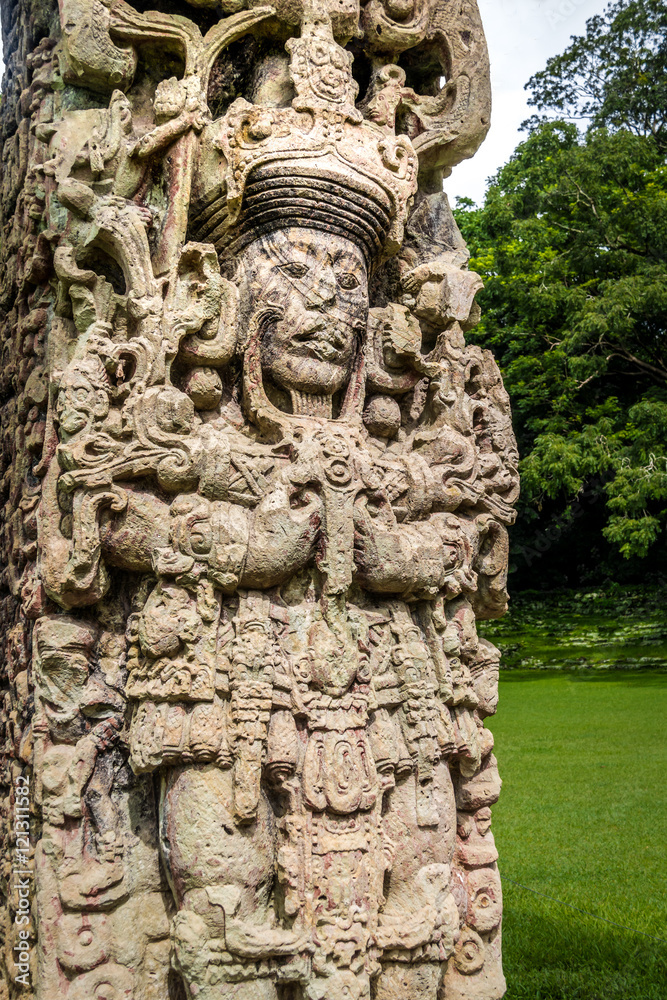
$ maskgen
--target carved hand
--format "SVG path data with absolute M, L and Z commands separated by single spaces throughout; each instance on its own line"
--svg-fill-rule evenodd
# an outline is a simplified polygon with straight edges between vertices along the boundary
M 358 577 L 364 588 L 381 593 L 436 593 L 444 582 L 445 560 L 442 537 L 435 527 L 427 522 L 421 522 L 405 525 L 388 525 L 387 519 L 380 516 L 372 517 L 363 499 L 355 507 L 355 561 Z
M 307 488 L 291 494 L 288 487 L 280 485 L 263 499 L 256 511 L 251 526 L 246 562 L 240 583 L 245 586 L 265 588 L 281 582 L 306 565 L 313 555 L 321 524 L 321 500 L 315 492 Z
M 305 951 L 314 951 L 308 932 L 298 932 L 269 927 L 252 925 L 246 922 L 230 921 L 226 926 L 225 936 L 227 948 L 235 954 L 249 958 L 263 958 L 275 955 L 293 955 Z
M 101 517 L 100 534 L 106 560 L 111 564 L 135 571 L 151 571 L 153 551 L 168 544 L 169 518 L 169 506 L 150 494 L 127 490 L 128 502 L 124 511 L 117 515 L 105 509 Z

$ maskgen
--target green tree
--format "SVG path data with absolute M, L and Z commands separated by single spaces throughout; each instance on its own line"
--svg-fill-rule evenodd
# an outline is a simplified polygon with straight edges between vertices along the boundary
M 623 128 L 637 135 L 654 138 L 663 152 L 667 150 L 667 4 L 662 0 L 613 0 L 603 13 L 587 20 L 585 35 L 574 38 L 565 52 L 548 60 L 546 67 L 528 81 L 525 88 L 532 92 L 528 102 L 550 117 L 591 123 L 593 127 Z M 537 116 L 529 121 L 534 124 L 542 119 Z
M 534 577 L 535 558 L 575 583 L 582 577 L 623 573 L 630 566 L 642 573 L 664 561 L 667 517 L 667 169 L 665 165 L 667 88 L 665 71 L 667 10 L 663 0 L 615 0 L 603 16 L 589 20 L 586 33 L 530 81 L 532 103 L 542 111 L 567 115 L 569 119 L 532 118 L 526 125 L 528 136 L 490 184 L 483 208 L 461 200 L 455 214 L 472 252 L 471 266 L 481 273 L 487 286 L 481 296 L 483 318 L 473 337 L 498 357 L 512 399 L 522 461 L 523 498 L 515 540 L 516 562 L 527 583 Z M 572 119 L 585 116 L 591 123 L 583 133 Z

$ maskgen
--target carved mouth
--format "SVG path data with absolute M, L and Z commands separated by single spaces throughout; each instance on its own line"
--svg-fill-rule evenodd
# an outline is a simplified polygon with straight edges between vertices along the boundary
M 70 705 L 62 706 L 52 701 L 46 699 L 42 699 L 42 703 L 49 718 L 58 723 L 64 723 L 72 721 L 78 713 L 78 705 L 73 707 Z
M 344 332 L 337 328 L 328 325 L 325 316 L 316 316 L 308 319 L 300 329 L 293 337 L 294 342 L 304 345 L 308 353 L 320 360 L 329 362 L 338 360 L 346 344 L 347 339 Z

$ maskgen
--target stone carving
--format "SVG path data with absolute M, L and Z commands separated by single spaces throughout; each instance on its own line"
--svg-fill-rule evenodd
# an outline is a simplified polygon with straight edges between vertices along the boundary
M 485 718 L 496 711 L 499 650 L 477 635 L 476 620 L 500 616 L 506 607 L 507 535 L 518 490 L 517 457 L 506 393 L 492 356 L 464 339 L 479 317 L 473 296 L 480 287 L 441 185 L 451 167 L 475 151 L 489 126 L 488 62 L 475 1 L 411 0 L 291 0 L 262 5 L 236 0 L 134 8 L 122 0 L 27 1 L 5 37 L 8 69 L 3 115 L 2 425 L 4 466 L 2 735 L 5 996 L 71 1000 L 232 1000 L 494 1000 L 504 993 L 500 948 L 501 888 L 490 821 L 501 783 Z M 32 847 L 23 860 L 36 877 L 30 934 L 33 962 L 28 994 L 11 971 L 19 904 L 10 877 L 15 777 L 31 774 Z

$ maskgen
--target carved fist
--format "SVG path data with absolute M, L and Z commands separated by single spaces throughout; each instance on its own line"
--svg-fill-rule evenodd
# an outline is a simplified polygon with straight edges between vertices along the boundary
M 298 490 L 281 484 L 264 498 L 256 510 L 252 524 L 245 567 L 241 581 L 244 586 L 267 588 L 283 581 L 305 566 L 313 555 L 321 524 L 321 501 L 317 493 L 307 486 Z
M 449 560 L 443 546 L 442 538 L 436 527 L 427 522 L 421 522 L 405 525 L 392 524 L 386 508 L 380 508 L 377 516 L 373 517 L 363 499 L 355 507 L 355 561 L 359 579 L 366 588 L 375 592 L 410 594 L 416 592 L 423 594 L 436 594 L 443 584 Z

